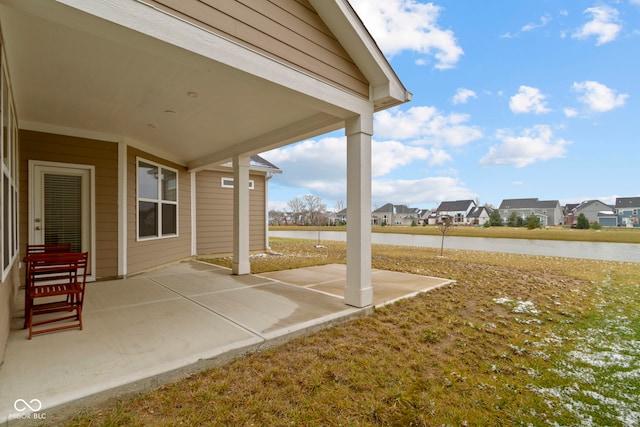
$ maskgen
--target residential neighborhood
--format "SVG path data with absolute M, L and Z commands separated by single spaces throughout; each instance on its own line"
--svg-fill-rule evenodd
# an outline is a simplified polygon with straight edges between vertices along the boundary
M 634 182 L 639 86 L 635 83 L 635 61 L 640 53 L 640 0 L 577 2 L 453 2 L 421 0 L 0 0 L 0 426 L 29 425 L 590 425 L 639 425 L 640 192 Z
M 454 225 L 467 226 L 481 226 L 488 223 L 493 212 L 497 210 L 503 223 L 508 223 L 509 219 L 514 216 L 523 220 L 533 215 L 538 219 L 541 227 L 560 226 L 576 227 L 578 217 L 583 214 L 590 224 L 596 223 L 603 227 L 639 227 L 640 197 L 617 197 L 614 205 L 609 205 L 599 200 L 586 200 L 580 203 L 561 205 L 559 200 L 541 200 L 534 198 L 504 199 L 497 208 L 489 205 L 479 206 L 476 200 L 443 200 L 436 208 L 430 209 L 390 203 L 371 209 L 371 226 L 402 226 L 435 225 L 447 217 Z M 306 225 L 304 213 L 282 212 L 271 210 L 269 214 L 269 225 Z M 347 223 L 347 207 L 337 212 L 325 212 L 327 225 L 339 225 Z

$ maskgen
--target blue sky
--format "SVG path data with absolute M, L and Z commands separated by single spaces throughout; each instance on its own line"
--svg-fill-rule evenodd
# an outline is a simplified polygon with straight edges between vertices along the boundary
M 613 205 L 616 197 L 639 196 L 640 188 L 640 0 L 596 1 L 568 0 L 500 0 L 482 1 L 350 0 L 352 5 L 413 97 L 412 102 L 375 114 L 372 154 L 372 208 L 388 203 L 431 209 L 446 200 L 472 199 L 498 206 L 503 199 L 537 197 L 541 200 L 559 200 L 562 205 L 594 198 Z M 270 180 L 269 209 L 284 209 L 289 200 L 309 193 L 321 198 L 330 211 L 338 201 L 346 201 L 346 156 L 344 132 L 340 131 L 261 154 L 284 171 Z

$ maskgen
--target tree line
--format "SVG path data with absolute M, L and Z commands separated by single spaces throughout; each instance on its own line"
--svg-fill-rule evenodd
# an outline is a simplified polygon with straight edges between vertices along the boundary
M 326 206 L 320 197 L 310 194 L 304 196 L 296 197 L 287 203 L 287 210 L 269 210 L 269 221 L 270 225 L 295 225 L 316 226 L 329 225 L 329 214 Z M 335 207 L 336 211 L 344 210 L 344 202 L 338 201 Z

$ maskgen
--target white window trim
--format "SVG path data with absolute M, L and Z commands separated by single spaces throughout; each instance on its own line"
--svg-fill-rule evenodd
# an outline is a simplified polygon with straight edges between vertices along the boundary
M 17 127 L 9 80 L 5 70 L 5 60 L 4 53 L 0 48 L 0 80 L 4 81 L 4 85 L 0 85 L 0 104 L 4 98 L 3 91 L 7 91 L 7 105 L 1 105 L 7 109 L 8 124 L 3 123 L 6 114 L 0 107 L 0 130 L 6 125 L 8 141 L 5 141 L 3 135 L 0 135 L 0 198 L 2 209 L 0 209 L 0 260 L 1 280 L 4 281 L 13 267 L 19 251 L 18 244 L 19 233 L 18 226 L 18 196 Z M 4 205 L 4 186 L 5 176 L 8 182 L 9 190 L 12 194 L 9 206 Z M 4 266 L 4 257 L 5 239 L 10 239 L 8 264 Z M 4 230 L 5 218 L 5 209 L 8 209 L 8 229 Z M 5 163 L 4 157 L 6 143 L 7 158 Z
M 144 241 L 155 240 L 179 237 L 179 171 L 175 169 L 141 157 L 136 157 L 135 169 L 136 177 L 136 204 L 135 208 L 136 212 L 136 241 Z M 158 199 L 141 198 L 139 194 L 138 173 L 139 163 L 142 162 L 158 167 L 160 176 L 162 176 L 161 170 L 163 169 L 175 172 L 176 174 L 176 201 L 164 200 L 162 198 L 161 180 L 158 180 Z M 159 204 L 157 219 L 158 223 L 158 235 L 154 236 L 140 236 L 139 217 L 139 202 L 141 201 L 153 202 Z M 176 207 L 176 233 L 164 235 L 162 233 L 162 212 L 161 205 L 163 204 L 174 204 Z
M 234 188 L 234 178 L 232 177 L 221 177 L 221 187 L 224 188 Z M 249 188 L 250 190 L 254 190 L 255 186 L 254 180 L 249 180 Z

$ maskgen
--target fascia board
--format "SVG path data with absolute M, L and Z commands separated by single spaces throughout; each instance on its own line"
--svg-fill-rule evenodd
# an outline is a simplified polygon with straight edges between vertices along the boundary
M 392 97 L 399 103 L 411 101 L 411 94 L 404 86 L 364 25 L 353 9 L 346 0 L 309 0 L 312 5 L 358 66 L 368 80 L 373 89 L 371 94 L 374 100 Z

